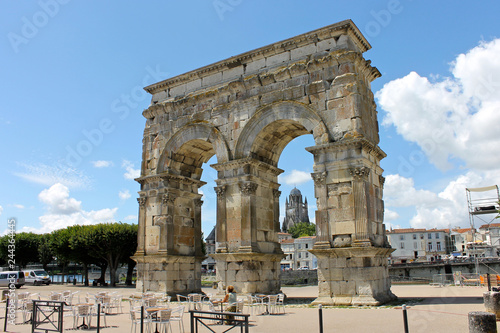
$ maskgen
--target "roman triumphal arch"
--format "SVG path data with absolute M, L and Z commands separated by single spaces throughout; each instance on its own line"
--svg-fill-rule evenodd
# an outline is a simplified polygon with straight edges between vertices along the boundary
M 371 47 L 351 20 L 347 20 L 230 58 L 154 84 L 144 88 L 153 95 L 151 105 L 143 112 L 146 122 L 144 133 L 140 182 L 138 248 L 134 258 L 138 265 L 138 290 L 165 291 L 170 294 L 196 292 L 201 290 L 201 262 L 204 258 L 201 243 L 201 209 L 202 165 L 215 155 L 218 162 L 212 166 L 217 172 L 215 191 L 217 195 L 216 247 L 217 277 L 224 285 L 233 284 L 239 293 L 274 293 L 280 291 L 280 262 L 283 257 L 277 235 L 279 231 L 279 190 L 278 175 L 284 171 L 277 167 L 281 152 L 292 139 L 305 134 L 313 134 L 315 145 L 306 149 L 314 155 L 313 177 L 317 202 L 316 220 L 318 241 L 311 251 L 318 259 L 319 294 L 316 303 L 327 304 L 380 304 L 395 297 L 391 292 L 386 259 L 392 251 L 384 235 L 382 191 L 384 180 L 379 161 L 386 156 L 379 146 L 377 111 L 370 85 L 381 74 L 361 55 Z

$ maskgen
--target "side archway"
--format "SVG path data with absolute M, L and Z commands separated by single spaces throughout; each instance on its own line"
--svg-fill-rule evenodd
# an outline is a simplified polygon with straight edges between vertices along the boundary
M 236 145 L 235 154 L 236 159 L 251 157 L 277 167 L 280 154 L 287 144 L 295 138 L 305 134 L 312 134 L 317 145 L 325 144 L 329 142 L 329 138 L 327 128 L 320 116 L 315 111 L 303 104 L 291 101 L 285 101 L 272 104 L 259 109 L 249 121 L 243 130 Z
M 161 174 L 168 171 L 183 176 L 199 179 L 201 175 L 201 165 L 206 162 L 215 154 L 217 158 L 218 163 L 223 163 L 228 162 L 230 158 L 230 154 L 223 136 L 218 129 L 205 123 L 193 123 L 184 126 L 171 137 L 167 142 L 160 156 L 157 170 L 157 174 Z

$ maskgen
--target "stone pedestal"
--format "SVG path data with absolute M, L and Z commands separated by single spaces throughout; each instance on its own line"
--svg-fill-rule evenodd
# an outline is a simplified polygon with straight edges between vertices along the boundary
M 484 305 L 487 312 L 495 314 L 496 318 L 500 318 L 500 292 L 495 292 L 487 291 L 489 292 L 484 292 L 483 295 Z
M 280 262 L 284 255 L 280 254 L 246 253 L 220 253 L 211 255 L 216 261 L 216 272 L 218 281 L 222 281 L 226 284 L 220 288 L 219 292 L 224 292 L 224 288 L 228 285 L 233 285 L 237 293 L 242 294 L 260 293 L 271 294 L 275 294 L 279 292 L 281 288 L 280 283 Z
M 137 263 L 137 270 L 138 274 L 137 279 L 136 289 L 141 292 L 151 291 L 158 292 L 165 292 L 172 297 L 178 294 L 201 293 L 201 263 L 204 258 L 200 257 L 187 256 L 165 255 L 159 254 L 157 255 L 136 256 L 132 257 Z
M 345 248 L 315 249 L 309 251 L 318 258 L 318 275 L 319 297 L 311 304 L 334 305 L 379 305 L 398 298 L 390 290 L 390 280 L 388 272 L 388 256 L 395 250 L 390 248 L 368 247 L 347 247 Z
M 469 333 L 496 333 L 497 331 L 496 318 L 494 314 L 487 312 L 475 311 L 477 312 L 469 312 L 468 317 Z

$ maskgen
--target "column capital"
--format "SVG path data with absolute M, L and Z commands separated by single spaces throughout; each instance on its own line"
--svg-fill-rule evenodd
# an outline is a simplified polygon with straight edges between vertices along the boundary
M 316 187 L 317 186 L 324 186 L 325 184 L 327 173 L 328 172 L 325 171 L 321 172 L 311 173 L 311 175 L 314 181 Z
M 349 170 L 350 175 L 353 176 L 354 180 L 359 180 L 357 181 L 363 180 L 367 180 L 368 176 L 369 176 L 370 170 L 368 167 L 351 167 Z
M 199 198 L 195 199 L 194 198 L 194 203 L 196 207 L 201 207 L 203 204 L 203 200 L 202 200 Z
M 245 195 L 248 195 L 255 194 L 256 190 L 257 190 L 258 184 L 256 184 L 252 182 L 244 182 L 246 183 L 241 183 L 239 184 L 241 193 Z
M 140 207 L 144 207 L 146 203 L 147 198 L 145 197 L 140 197 L 138 198 L 137 199 L 137 200 L 139 204 Z
M 214 187 L 214 189 L 216 193 L 218 199 L 223 199 L 225 198 L 225 194 L 227 189 L 227 187 L 226 185 L 222 185 L 220 186 Z
M 167 193 L 162 196 L 162 202 L 165 204 L 173 204 L 176 198 L 177 197 L 173 194 L 171 193 Z
M 277 189 L 273 189 L 273 196 L 275 199 L 279 199 L 281 195 L 282 192 Z

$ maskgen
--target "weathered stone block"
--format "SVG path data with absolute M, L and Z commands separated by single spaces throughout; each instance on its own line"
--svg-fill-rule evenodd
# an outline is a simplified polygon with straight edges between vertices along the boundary
M 316 53 L 317 49 L 316 45 L 314 44 L 309 44 L 295 49 L 290 50 L 290 56 L 291 60 L 295 60 L 306 57 L 307 56 L 311 54 Z
M 290 59 L 290 54 L 287 50 L 287 52 L 280 53 L 266 58 L 266 67 L 272 67 L 289 61 Z

